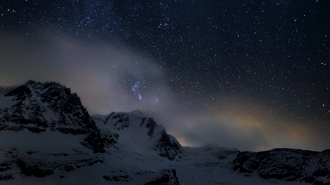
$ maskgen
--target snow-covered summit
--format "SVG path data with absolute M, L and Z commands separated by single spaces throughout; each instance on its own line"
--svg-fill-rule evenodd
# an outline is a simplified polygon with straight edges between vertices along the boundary
M 113 112 L 107 116 L 103 116 L 103 120 L 100 116 L 94 118 L 99 128 L 107 129 L 114 133 L 119 134 L 118 144 L 121 148 L 125 148 L 132 151 L 136 152 L 141 153 L 151 150 L 156 151 L 159 155 L 167 158 L 171 160 L 175 158 L 180 156 L 181 150 L 181 146 L 179 142 L 171 135 L 167 134 L 166 129 L 162 126 L 157 124 L 152 117 L 145 117 L 140 111 L 136 110 L 128 113 L 124 112 Z
M 74 134 L 85 133 L 96 129 L 94 122 L 90 117 L 85 107 L 81 103 L 80 99 L 77 94 L 71 93 L 70 89 L 57 83 L 52 82 L 40 83 L 41 82 L 28 81 L 28 82 L 15 88 L 8 88 L 9 90 L 2 90 L 0 93 L 0 98 L 7 103 L 2 104 L 0 112 L 0 121 L 2 130 L 13 129 L 12 124 L 20 125 L 20 126 L 24 125 L 28 128 L 32 128 L 26 125 L 34 125 L 34 131 L 39 132 L 43 131 L 47 128 L 65 132 L 71 131 L 76 133 Z M 22 129 L 22 127 L 15 127 L 18 129 Z
M 98 130 L 86 109 L 82 104 L 77 94 L 71 93 L 70 89 L 58 83 L 52 82 L 41 83 L 41 82 L 28 81 L 28 82 L 22 85 L 11 87 L 5 87 L 1 89 L 0 96 L 1 105 L 0 110 L 0 131 L 10 130 L 13 131 L 21 131 L 26 129 L 34 133 L 39 133 L 49 131 L 58 132 L 66 134 L 79 135 L 88 135 L 84 143 L 88 146 L 97 150 L 102 150 L 103 146 L 97 139 L 99 136 Z

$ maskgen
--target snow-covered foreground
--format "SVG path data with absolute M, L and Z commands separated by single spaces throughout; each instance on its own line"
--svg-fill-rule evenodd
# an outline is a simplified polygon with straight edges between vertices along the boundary
M 205 146 L 207 147 L 198 148 L 184 149 L 184 150 L 188 158 L 172 166 L 176 169 L 179 178 L 180 184 L 186 184 L 203 185 L 207 184 L 214 185 L 224 184 L 228 185 L 237 184 L 235 185 L 254 184 L 286 184 L 290 185 L 299 184 L 305 184 L 298 182 L 286 182 L 278 180 L 266 180 L 261 178 L 255 174 L 243 174 L 233 170 L 233 161 L 236 157 L 238 151 L 234 149 L 230 149 L 224 148 Z
M 14 174 L 15 179 L 11 180 L 5 181 L 5 185 L 32 184 L 38 185 L 45 184 L 77 184 L 81 185 L 102 184 L 125 184 L 129 185 L 144 184 L 162 175 L 162 169 L 175 169 L 178 180 L 181 185 L 220 185 L 218 184 L 230 185 L 237 184 L 235 185 L 251 184 L 255 185 L 262 184 L 286 184 L 290 185 L 301 184 L 306 184 L 299 182 L 291 182 L 276 180 L 266 180 L 261 178 L 256 175 L 245 175 L 232 170 L 232 162 L 235 157 L 235 150 L 226 149 L 214 147 L 206 147 L 197 149 L 191 148 L 184 148 L 184 158 L 179 160 L 171 161 L 155 156 L 149 156 L 146 154 L 140 154 L 123 152 L 119 152 L 99 154 L 68 154 L 68 156 L 56 156 L 48 154 L 37 153 L 31 154 L 18 154 L 24 157 L 30 157 L 30 160 L 37 160 L 46 163 L 52 163 L 56 162 L 59 166 L 72 160 L 73 171 L 69 171 L 59 168 L 54 170 L 53 174 L 43 177 L 39 177 L 20 175 L 21 169 L 17 166 L 7 172 Z M 94 158 L 95 164 L 84 166 L 83 160 L 89 160 Z M 4 152 L 1 150 L 1 162 L 4 158 Z M 102 162 L 97 162 L 97 159 L 101 159 Z M 80 164 L 83 167 L 76 167 Z M 217 158 L 213 154 L 218 154 Z

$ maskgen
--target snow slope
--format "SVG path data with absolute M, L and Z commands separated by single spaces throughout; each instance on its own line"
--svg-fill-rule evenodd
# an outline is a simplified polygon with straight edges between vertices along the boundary
M 140 111 L 134 111 L 129 113 L 119 112 L 118 113 L 114 112 L 106 116 L 93 116 L 97 127 L 103 130 L 108 130 L 112 133 L 115 133 L 119 135 L 117 142 L 116 147 L 121 149 L 135 153 L 143 154 L 143 152 L 154 153 L 172 160 L 176 158 L 180 158 L 181 150 L 181 146 L 179 142 L 172 136 L 168 134 L 163 126 L 157 125 L 153 118 L 143 116 Z

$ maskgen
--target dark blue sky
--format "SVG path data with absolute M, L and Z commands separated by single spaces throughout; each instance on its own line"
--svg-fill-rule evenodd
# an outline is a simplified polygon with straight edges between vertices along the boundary
M 30 78 L 43 81 L 47 79 L 57 81 L 77 89 L 87 107 L 93 104 L 101 104 L 90 109 L 91 113 L 104 113 L 108 111 L 142 109 L 154 115 L 172 115 L 158 117 L 174 135 L 191 144 L 213 142 L 223 145 L 244 146 L 244 138 L 260 135 L 251 140 L 257 143 L 249 145 L 246 149 L 261 149 L 275 147 L 294 147 L 320 150 L 330 147 L 328 132 L 330 125 L 329 67 L 330 63 L 330 2 L 325 0 L 315 1 L 286 1 L 282 0 L 264 1 L 224 0 L 220 1 L 184 0 L 148 1 L 131 0 L 127 1 L 112 0 L 78 1 L 41 1 L 27 0 L 25 1 L 8 1 L 0 4 L 0 31 L 3 62 L 1 84 L 8 85 L 22 83 Z M 96 86 L 108 86 L 85 94 L 85 87 L 77 88 L 81 82 L 79 76 L 86 81 L 94 82 L 91 78 L 105 82 Z M 41 75 L 35 76 L 33 68 L 23 71 L 15 66 L 14 61 L 21 63 L 24 58 L 25 64 L 32 63 L 38 68 L 40 62 L 49 59 L 39 71 Z M 68 69 L 77 70 L 83 75 L 77 75 L 77 80 L 68 81 L 69 74 L 63 72 Z M 97 96 L 109 96 L 108 104 L 90 98 Z M 62 71 L 65 75 L 57 76 L 48 72 L 54 70 Z M 39 52 L 42 47 L 43 57 L 30 54 Z M 52 44 L 55 37 L 60 44 Z M 281 135 L 281 129 L 290 130 Z M 116 96 L 106 91 L 116 91 Z M 236 136 L 241 131 L 245 136 Z M 72 57 L 70 61 L 62 56 Z M 29 53 L 29 57 L 24 57 L 24 53 Z M 275 142 L 271 142 L 272 138 L 277 138 Z M 190 123 L 182 123 L 190 119 Z M 18 53 L 23 56 L 17 58 Z M 251 133 L 245 132 L 247 128 Z M 206 136 L 211 133 L 211 137 Z

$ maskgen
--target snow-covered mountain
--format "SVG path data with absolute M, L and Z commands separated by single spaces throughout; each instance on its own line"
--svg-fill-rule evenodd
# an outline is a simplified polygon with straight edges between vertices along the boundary
M 129 163 L 122 168 L 123 162 L 119 161 L 126 157 L 121 155 L 121 159 L 116 158 L 114 154 L 111 150 L 119 151 L 121 154 L 130 156 L 123 151 L 119 150 L 118 141 L 120 137 L 117 133 L 113 133 L 108 128 L 98 128 L 95 123 L 81 103 L 80 98 L 64 86 L 54 82 L 39 83 L 30 81 L 22 85 L 11 87 L 0 87 L 0 182 L 4 181 L 8 184 L 106 184 L 113 182 L 135 184 L 144 184 L 156 182 L 163 182 L 174 184 L 178 181 L 174 169 L 159 168 L 151 170 L 145 170 L 137 165 L 133 168 Z M 157 152 L 157 157 L 164 158 L 170 149 L 166 145 L 166 138 L 164 141 L 166 150 L 162 153 L 161 147 L 155 148 Z M 156 123 L 146 123 L 151 130 L 156 129 Z M 164 129 L 163 136 L 169 138 Z
M 330 184 L 330 151 L 317 152 L 288 149 L 278 149 L 262 152 L 241 152 L 235 149 L 221 147 L 214 145 L 209 145 L 199 148 L 182 147 L 174 137 L 168 134 L 163 126 L 157 124 L 154 119 L 138 111 L 128 112 L 114 112 L 107 115 L 96 115 L 91 117 L 83 106 L 77 94 L 71 93 L 69 89 L 57 83 L 50 82 L 42 83 L 30 81 L 22 85 L 7 87 L 0 87 L 0 184 L 134 184 L 146 184 L 150 185 L 163 184 L 192 184 L 196 185 L 203 184 L 324 184 Z
M 98 128 L 102 129 L 101 133 L 109 133 L 109 131 L 117 134 L 117 142 L 118 142 L 115 146 L 124 150 L 138 153 L 142 153 L 146 151 L 149 153 L 154 153 L 167 158 L 170 160 L 174 160 L 176 158 L 181 158 L 180 154 L 182 153 L 180 143 L 172 136 L 166 133 L 166 131 L 164 127 L 157 124 L 152 117 L 144 117 L 140 111 L 137 110 L 129 113 L 121 112 L 113 112 L 106 116 L 94 116 L 94 120 L 96 121 Z
M 3 88 L 0 89 L 0 99 L 1 103 L 0 108 L 0 129 L 3 131 L 21 131 L 26 129 L 34 133 L 41 133 L 48 130 L 65 134 L 78 135 L 84 135 L 86 136 L 82 142 L 87 146 L 92 148 L 96 152 L 102 152 L 104 147 L 102 142 L 100 142 L 98 130 L 87 111 L 83 106 L 77 94 L 72 94 L 70 90 L 64 86 L 53 82 L 41 83 L 37 83 L 33 81 L 29 81 L 26 83 L 19 86 Z

